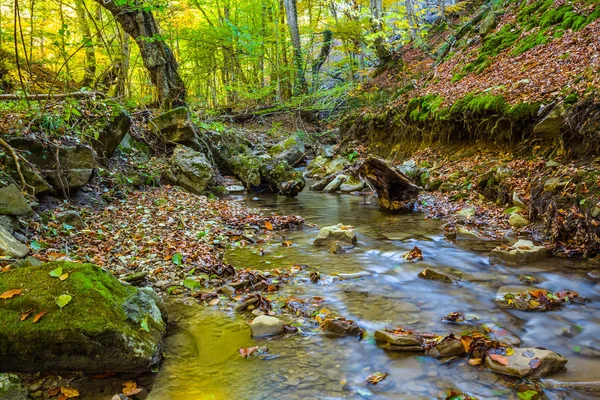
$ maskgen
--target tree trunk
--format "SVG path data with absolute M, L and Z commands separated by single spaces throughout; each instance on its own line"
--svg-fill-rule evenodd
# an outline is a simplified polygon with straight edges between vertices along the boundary
M 383 26 L 382 22 L 383 14 L 383 9 L 382 0 L 370 0 L 371 22 L 373 32 L 383 35 L 382 30 Z M 391 51 L 387 48 L 384 37 L 380 36 L 377 36 L 374 41 L 374 47 L 379 60 L 380 64 L 381 65 L 385 64 L 390 61 L 391 57 Z
M 185 105 L 186 91 L 184 83 L 178 72 L 178 64 L 170 48 L 160 36 L 160 31 L 157 23 L 151 11 L 145 11 L 139 1 L 136 0 L 134 6 L 126 4 L 120 5 L 110 0 L 95 0 L 112 14 L 126 33 L 134 39 L 138 45 L 143 62 L 150 75 L 151 80 L 158 90 L 158 99 L 162 108 L 170 108 Z
M 318 90 L 319 80 L 319 73 L 321 68 L 327 59 L 330 53 L 332 47 L 333 41 L 333 32 L 330 30 L 325 30 L 323 33 L 323 42 L 319 56 L 315 61 L 312 66 L 313 91 Z
M 89 88 L 93 85 L 95 79 L 96 67 L 96 60 L 94 47 L 92 41 L 92 34 L 87 19 L 85 7 L 83 3 L 84 0 L 76 0 L 76 13 L 82 38 L 85 43 L 85 57 L 84 68 L 85 70 L 82 82 L 82 86 Z
M 297 0 L 284 0 L 288 26 L 291 39 L 294 51 L 294 60 L 297 73 L 297 79 L 299 88 L 301 93 L 305 93 L 307 88 L 303 60 L 302 51 L 299 33 L 297 13 Z

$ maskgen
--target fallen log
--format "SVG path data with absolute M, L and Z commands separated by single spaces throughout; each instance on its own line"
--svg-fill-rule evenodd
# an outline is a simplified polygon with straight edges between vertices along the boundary
M 362 178 L 367 181 L 375 190 L 378 196 L 378 204 L 382 210 L 390 212 L 399 212 L 412 210 L 420 189 L 411 182 L 407 176 L 390 167 L 384 160 L 377 158 L 373 156 L 369 156 L 357 169 Z
M 66 98 L 73 98 L 77 99 L 84 98 L 106 98 L 105 94 L 101 92 L 68 92 L 70 93 L 46 94 L 31 94 L 27 95 L 13 94 L 0 94 L 0 101 L 7 101 L 30 100 L 62 100 Z

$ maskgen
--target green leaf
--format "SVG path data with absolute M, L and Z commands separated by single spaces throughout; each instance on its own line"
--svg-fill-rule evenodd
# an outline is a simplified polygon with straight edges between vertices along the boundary
M 62 295 L 57 298 L 56 298 L 55 302 L 59 307 L 61 309 L 71 302 L 72 298 L 72 296 L 68 295 Z
M 34 251 L 38 251 L 42 249 L 43 246 L 38 242 L 39 241 L 34 240 L 32 242 L 31 240 L 30 246 Z
M 62 267 L 57 267 L 57 268 L 53 270 L 48 274 L 52 277 L 56 277 L 56 278 L 60 277 L 63 273 L 63 271 Z
M 572 348 L 573 352 L 577 353 L 581 353 L 581 347 L 579 346 L 573 346 Z
M 191 290 L 195 290 L 199 288 L 200 288 L 201 284 L 198 281 L 191 277 L 188 277 L 184 279 L 183 284 L 185 287 Z
M 537 391 L 532 390 L 528 390 L 526 391 L 517 393 L 518 398 L 521 400 L 530 400 L 534 398 L 539 394 Z
M 150 332 L 149 326 L 148 323 L 148 315 L 146 315 L 143 320 L 142 320 L 140 325 L 142 330 L 147 331 L 145 332 Z
M 176 253 L 172 258 L 172 262 L 176 265 L 182 265 L 183 258 L 182 254 L 178 253 Z

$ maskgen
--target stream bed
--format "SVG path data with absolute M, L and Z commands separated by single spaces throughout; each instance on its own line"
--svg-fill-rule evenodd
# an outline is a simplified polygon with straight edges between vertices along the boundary
M 489 324 L 508 340 L 520 339 L 522 347 L 546 347 L 568 358 L 566 368 L 550 377 L 555 381 L 579 382 L 600 380 L 600 301 L 597 286 L 586 277 L 587 263 L 553 258 L 533 265 L 518 267 L 489 264 L 488 253 L 499 243 L 487 242 L 450 242 L 443 237 L 442 221 L 425 219 L 423 214 L 387 215 L 378 211 L 375 199 L 368 196 L 325 194 L 305 190 L 295 199 L 265 194 L 243 199 L 249 206 L 269 213 L 301 215 L 309 224 L 301 231 L 290 232 L 286 239 L 294 244 L 283 248 L 280 241 L 235 249 L 226 254 L 226 260 L 237 268 L 269 269 L 286 268 L 299 264 L 321 273 L 324 283 L 314 284 L 307 279 L 299 284 L 285 284 L 277 293 L 278 299 L 293 296 L 301 298 L 324 297 L 323 306 L 335 315 L 354 320 L 369 333 L 364 339 L 326 337 L 313 325 L 303 324 L 301 334 L 259 339 L 251 338 L 249 323 L 253 317 L 248 311 L 243 315 L 215 306 L 174 303 L 170 305 L 170 315 L 176 326 L 165 342 L 165 358 L 149 396 L 149 400 L 192 399 L 328 399 L 349 398 L 418 399 L 445 398 L 452 389 L 482 399 L 517 399 L 517 380 L 492 373 L 482 365 L 471 367 L 463 357 L 445 362 L 416 353 L 390 353 L 377 346 L 371 335 L 376 329 L 402 327 L 420 332 L 460 332 L 473 326 L 446 324 L 440 320 L 451 312 L 460 311 L 474 324 Z M 548 312 L 529 312 L 499 308 L 493 299 L 501 286 L 523 287 L 520 276 L 534 276 L 538 281 L 534 286 L 552 291 L 571 290 L 591 300 L 587 303 L 570 305 Z M 355 226 L 359 241 L 356 247 L 345 254 L 331 254 L 327 248 L 311 245 L 319 229 L 310 225 L 329 226 L 338 223 Z M 426 267 L 457 277 L 459 281 L 451 284 L 419 279 L 417 274 Z M 549 399 L 586 399 L 597 397 L 581 392 L 545 390 Z M 269 349 L 266 357 L 241 358 L 238 348 L 265 346 Z M 339 273 L 354 273 L 367 270 L 371 276 L 336 282 L 326 278 Z M 368 385 L 364 380 L 375 371 L 390 374 L 381 385 Z M 422 250 L 424 259 L 417 262 L 405 260 L 402 255 L 416 246 Z M 295 322 L 295 315 L 276 315 L 287 323 Z M 260 255 L 259 246 L 267 253 Z

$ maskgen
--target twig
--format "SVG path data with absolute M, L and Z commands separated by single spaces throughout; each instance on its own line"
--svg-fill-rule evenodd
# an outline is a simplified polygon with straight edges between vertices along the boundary
M 15 151 L 14 148 L 1 138 L 0 139 L 0 145 L 6 149 L 11 155 L 14 159 L 17 171 L 18 174 L 22 184 L 22 190 L 25 190 L 27 186 L 28 186 L 24 177 L 22 173 L 20 164 L 18 156 Z

